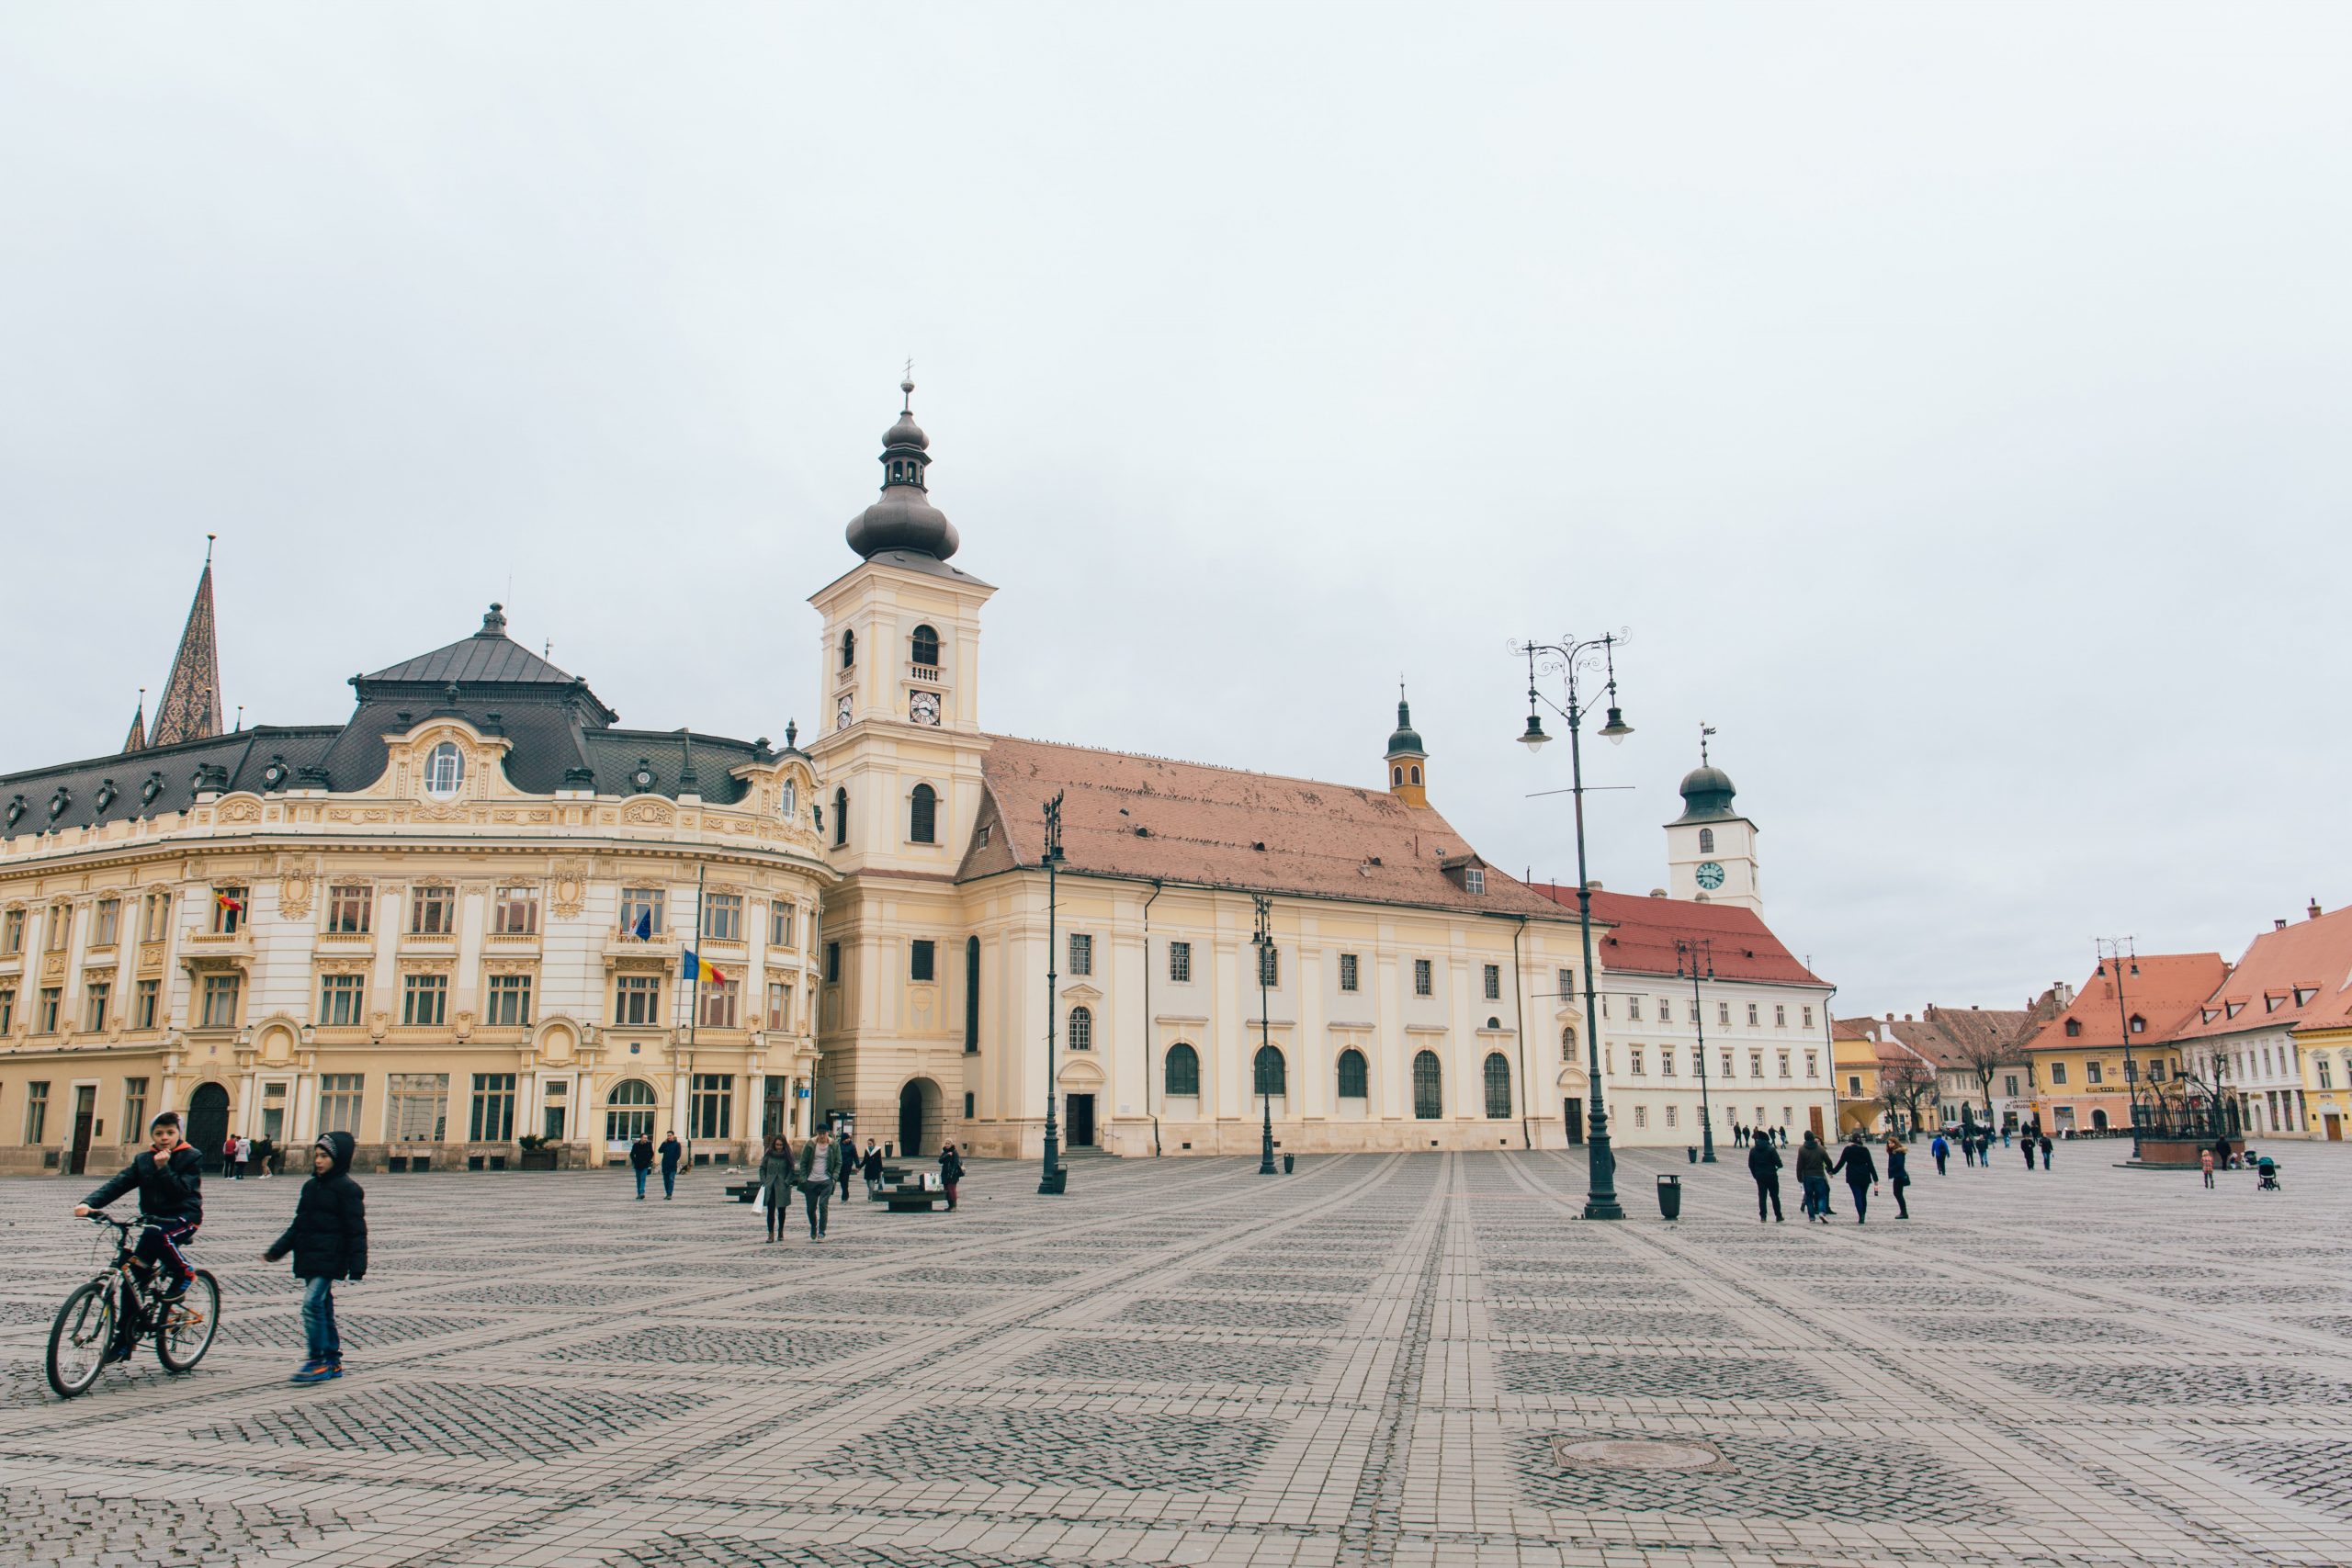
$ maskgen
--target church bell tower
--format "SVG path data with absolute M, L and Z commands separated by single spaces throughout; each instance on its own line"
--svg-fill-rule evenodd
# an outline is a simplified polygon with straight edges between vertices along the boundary
M 1390 793 L 1409 807 L 1426 808 L 1427 758 L 1422 740 L 1411 725 L 1408 703 L 1404 699 L 1401 682 L 1396 728 L 1389 739 L 1385 759 Z
M 1711 764 L 1702 734 L 1701 766 L 1685 775 L 1679 788 L 1685 808 L 1681 816 L 1666 825 L 1671 894 L 1674 898 L 1733 904 L 1760 913 L 1761 901 L 1755 825 L 1735 808 L 1736 789 L 1727 773 Z

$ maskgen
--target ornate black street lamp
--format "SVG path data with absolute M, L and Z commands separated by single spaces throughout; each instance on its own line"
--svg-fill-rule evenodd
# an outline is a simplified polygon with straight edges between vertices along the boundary
M 1700 989 L 1703 962 L 1705 979 L 1713 979 L 1711 940 L 1693 941 L 1677 940 L 1678 975 L 1687 974 L 1692 984 L 1693 1021 L 1698 1027 L 1697 1056 L 1702 1093 L 1702 1163 L 1716 1163 L 1708 1088 L 1707 1060 L 1703 1031 L 1703 1011 Z
M 1569 728 L 1585 1003 L 1583 1023 L 1587 1035 L 1590 1089 L 1588 1137 L 1589 1192 L 1583 1216 L 1588 1219 L 1622 1220 L 1624 1216 L 1613 1188 L 1614 1162 L 1605 1111 L 1591 931 L 1590 884 L 1587 867 L 1580 753 L 1580 728 L 1585 710 L 1579 695 L 1578 675 L 1596 661 L 1606 671 L 1606 720 L 1599 734 L 1616 744 L 1633 732 L 1617 706 L 1612 648 L 1620 637 L 1614 635 L 1553 645 L 1527 641 L 1515 649 L 1528 657 L 1530 713 L 1521 741 L 1534 752 L 1550 739 L 1542 728 L 1537 704 L 1550 705 L 1566 719 Z M 1564 679 L 1567 700 L 1565 708 L 1541 696 L 1536 685 L 1536 660 L 1539 654 L 1557 660 L 1557 671 Z
M 1271 898 L 1263 894 L 1252 895 L 1255 908 L 1256 928 L 1253 941 L 1258 952 L 1259 980 L 1261 1001 L 1261 1049 L 1255 1066 L 1263 1111 L 1261 1175 L 1276 1175 L 1271 1122 L 1270 1021 L 1268 997 L 1270 956 L 1273 950 L 1271 930 Z
M 2129 1098 L 2133 1162 L 2142 1157 L 2141 1082 L 2132 1053 L 2131 1020 L 2125 1001 L 2123 987 L 2124 972 L 2127 963 L 2131 976 L 2137 978 L 2139 971 L 2131 938 L 2094 940 L 2100 968 L 2106 970 L 2115 985 L 2124 1059 L 2124 1069 Z
M 1066 1191 L 1067 1173 L 1059 1160 L 1055 1053 L 1055 1026 L 1057 1009 L 1057 871 L 1061 859 L 1061 811 L 1063 794 L 1059 792 L 1045 805 L 1045 846 L 1041 863 L 1048 874 L 1048 949 L 1046 1100 L 1041 1180 L 1038 1191 L 1042 1194 L 1060 1194 Z

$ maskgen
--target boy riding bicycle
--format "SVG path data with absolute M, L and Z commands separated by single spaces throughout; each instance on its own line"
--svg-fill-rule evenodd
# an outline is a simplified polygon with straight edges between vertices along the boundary
M 138 1190 L 141 1217 L 147 1223 L 134 1254 L 151 1271 L 162 1265 L 167 1272 L 164 1299 L 176 1302 L 187 1291 L 195 1274 L 181 1250 L 198 1229 L 202 1213 L 200 1192 L 202 1156 L 181 1139 L 178 1114 L 166 1110 L 153 1119 L 150 1149 L 138 1155 L 130 1166 L 91 1192 L 73 1212 L 76 1217 L 84 1217 L 135 1187 Z

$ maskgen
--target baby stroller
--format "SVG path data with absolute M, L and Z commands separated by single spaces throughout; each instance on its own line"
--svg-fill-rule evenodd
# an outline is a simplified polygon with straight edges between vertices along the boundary
M 2257 1190 L 2280 1191 L 2280 1185 L 2278 1177 L 2278 1166 L 2274 1157 L 2265 1156 L 2256 1162 L 2259 1177 Z

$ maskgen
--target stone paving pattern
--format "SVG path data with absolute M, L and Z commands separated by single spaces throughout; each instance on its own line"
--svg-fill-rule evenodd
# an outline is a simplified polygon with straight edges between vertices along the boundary
M 960 1213 L 891 1215 L 857 1199 L 834 1205 L 831 1240 L 764 1245 L 757 1213 L 722 1200 L 718 1172 L 689 1172 L 675 1201 L 633 1201 L 622 1173 L 370 1177 L 373 1273 L 340 1292 L 350 1376 L 308 1390 L 284 1382 L 300 1343 L 294 1282 L 257 1253 L 286 1222 L 298 1181 L 210 1182 L 198 1258 L 224 1282 L 224 1335 L 197 1373 L 168 1378 L 147 1353 L 72 1404 L 47 1394 L 39 1362 L 53 1307 L 93 1266 L 90 1235 L 65 1216 L 80 1180 L 0 1181 L 0 1562 L 317 1564 L 331 1568 L 1111 1565 L 1719 1566 L 2352 1563 L 2352 1150 L 2298 1145 L 2285 1193 L 2112 1168 L 2120 1145 L 2074 1144 L 2046 1175 L 2007 1163 L 1920 1179 L 1908 1224 L 1884 1203 L 1860 1226 L 1758 1223 L 1736 1153 L 1712 1169 L 1636 1153 L 1622 1168 L 1628 1223 L 1582 1223 L 1580 1157 L 1523 1154 L 1313 1157 L 1290 1178 L 1258 1178 L 1254 1161 L 1079 1162 L 1065 1198 L 1037 1197 L 1035 1165 L 976 1164 Z M 1555 1444 L 1671 1439 L 1690 1468 L 1600 1468 Z M 1667 1168 L 1685 1179 L 1685 1219 L 1661 1223 L 1650 1190 Z

